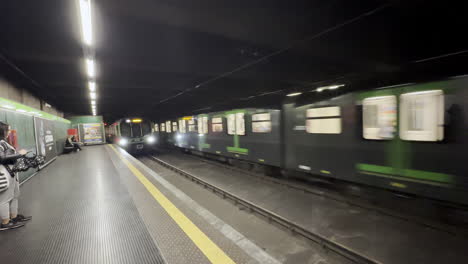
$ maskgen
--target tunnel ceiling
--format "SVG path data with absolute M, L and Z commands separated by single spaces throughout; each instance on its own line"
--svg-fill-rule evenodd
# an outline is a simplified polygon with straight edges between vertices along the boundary
M 329 0 L 281 1 L 261 0 L 239 1 L 201 0 L 195 1 L 129 0 L 93 0 L 93 15 L 98 91 L 98 114 L 103 114 L 108 121 L 125 116 L 140 116 L 158 119 L 239 106 L 277 106 L 287 93 L 298 90 L 308 91 L 318 86 L 346 82 L 346 87 L 366 88 L 408 81 L 431 79 L 439 75 L 465 74 L 462 64 L 467 58 L 468 43 L 463 35 L 466 30 L 465 8 L 454 3 L 419 1 L 363 1 Z M 27 88 L 59 109 L 71 114 L 90 114 L 90 109 L 80 32 L 77 1 L 50 0 L 32 1 L 4 1 L 1 8 L 0 61 L 1 73 L 14 84 Z M 452 55 L 433 58 L 445 54 Z

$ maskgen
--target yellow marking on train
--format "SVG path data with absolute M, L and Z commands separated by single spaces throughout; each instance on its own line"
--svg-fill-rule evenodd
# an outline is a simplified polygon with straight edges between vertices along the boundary
M 132 122 L 135 123 L 141 123 L 142 121 L 142 119 L 132 119 Z
M 390 185 L 398 188 L 407 188 L 407 185 L 401 183 L 395 182 L 391 182 Z
M 109 145 L 117 154 L 119 157 L 136 177 L 144 186 L 153 197 L 164 209 L 201 251 L 210 261 L 212 263 L 227 264 L 236 263 L 228 256 L 206 235 L 187 217 L 165 196 L 128 160 L 111 145 Z
M 321 173 L 326 174 L 331 174 L 331 172 L 326 170 L 320 170 Z

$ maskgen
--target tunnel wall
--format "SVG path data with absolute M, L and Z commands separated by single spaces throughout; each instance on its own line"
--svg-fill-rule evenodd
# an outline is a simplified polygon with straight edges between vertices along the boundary
M 53 131 L 57 153 L 60 154 L 63 152 L 64 145 L 67 135 L 67 131 L 71 126 L 71 122 L 65 119 L 26 105 L 1 97 L 0 98 L 0 120 L 10 125 L 12 129 L 16 130 L 17 132 L 18 149 L 27 149 L 25 150 L 36 152 L 36 142 L 34 130 L 34 117 L 38 117 L 54 121 L 54 126 Z M 19 174 L 20 181 L 24 181 L 37 171 L 33 169 L 27 171 Z
M 14 101 L 22 104 L 42 111 L 59 117 L 64 117 L 64 113 L 60 111 L 54 107 L 48 104 L 27 90 L 13 85 L 1 76 L 0 77 L 0 97 Z

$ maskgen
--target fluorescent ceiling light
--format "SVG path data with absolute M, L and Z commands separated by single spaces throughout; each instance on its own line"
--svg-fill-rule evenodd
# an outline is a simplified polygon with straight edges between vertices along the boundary
M 80 2 L 80 12 L 81 18 L 82 34 L 83 42 L 87 45 L 92 45 L 93 40 L 91 14 L 91 0 L 79 0 Z
M 339 84 L 337 85 L 332 85 L 320 87 L 319 87 L 314 91 L 321 92 L 325 90 L 332 90 L 337 89 L 341 87 L 345 86 L 345 84 Z
M 294 92 L 296 93 L 292 93 L 285 95 L 289 97 L 297 96 L 303 94 L 300 92 Z
M 94 105 L 96 104 L 96 101 L 95 100 L 91 100 L 91 104 Z
M 89 89 L 91 92 L 95 92 L 96 90 L 96 83 L 94 81 L 90 81 L 89 84 Z
M 91 99 L 95 100 L 97 96 L 95 92 L 90 92 L 90 95 Z
M 87 73 L 90 78 L 94 77 L 95 75 L 95 65 L 93 60 L 91 59 L 86 59 L 86 63 Z

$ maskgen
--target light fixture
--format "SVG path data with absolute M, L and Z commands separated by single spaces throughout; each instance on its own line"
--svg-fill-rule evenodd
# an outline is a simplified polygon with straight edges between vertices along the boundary
M 156 139 L 155 138 L 154 136 L 150 136 L 146 138 L 147 143 L 152 144 L 154 143 Z
M 79 0 L 80 2 L 80 13 L 81 17 L 82 35 L 83 41 L 87 46 L 92 45 L 93 40 L 91 14 L 91 0 Z
M 142 119 L 132 119 L 131 121 L 134 123 L 141 123 L 142 121 Z
M 89 89 L 91 92 L 95 92 L 96 90 L 96 83 L 94 81 L 90 81 L 89 84 Z
M 321 92 L 325 90 L 332 90 L 337 89 L 343 86 L 345 86 L 345 84 L 340 84 L 336 85 L 332 85 L 319 87 L 315 90 L 317 92 Z
M 330 90 L 336 89 L 342 86 L 345 86 L 343 84 L 341 85 L 332 85 L 327 88 Z
M 90 59 L 86 59 L 86 63 L 87 73 L 90 78 L 93 78 L 95 75 L 95 67 L 94 60 Z
M 290 97 L 297 96 L 303 94 L 300 92 L 295 92 L 293 93 L 287 94 L 286 96 Z
M 97 96 L 96 92 L 90 92 L 90 95 L 91 99 L 95 100 Z
M 132 120 L 128 119 L 127 118 L 126 123 L 130 123 L 131 121 Z
M 120 138 L 120 140 L 118 142 L 119 145 L 122 146 L 126 146 L 128 142 L 129 141 L 125 138 Z
M 91 104 L 94 105 L 96 105 L 96 101 L 95 100 L 91 100 Z

